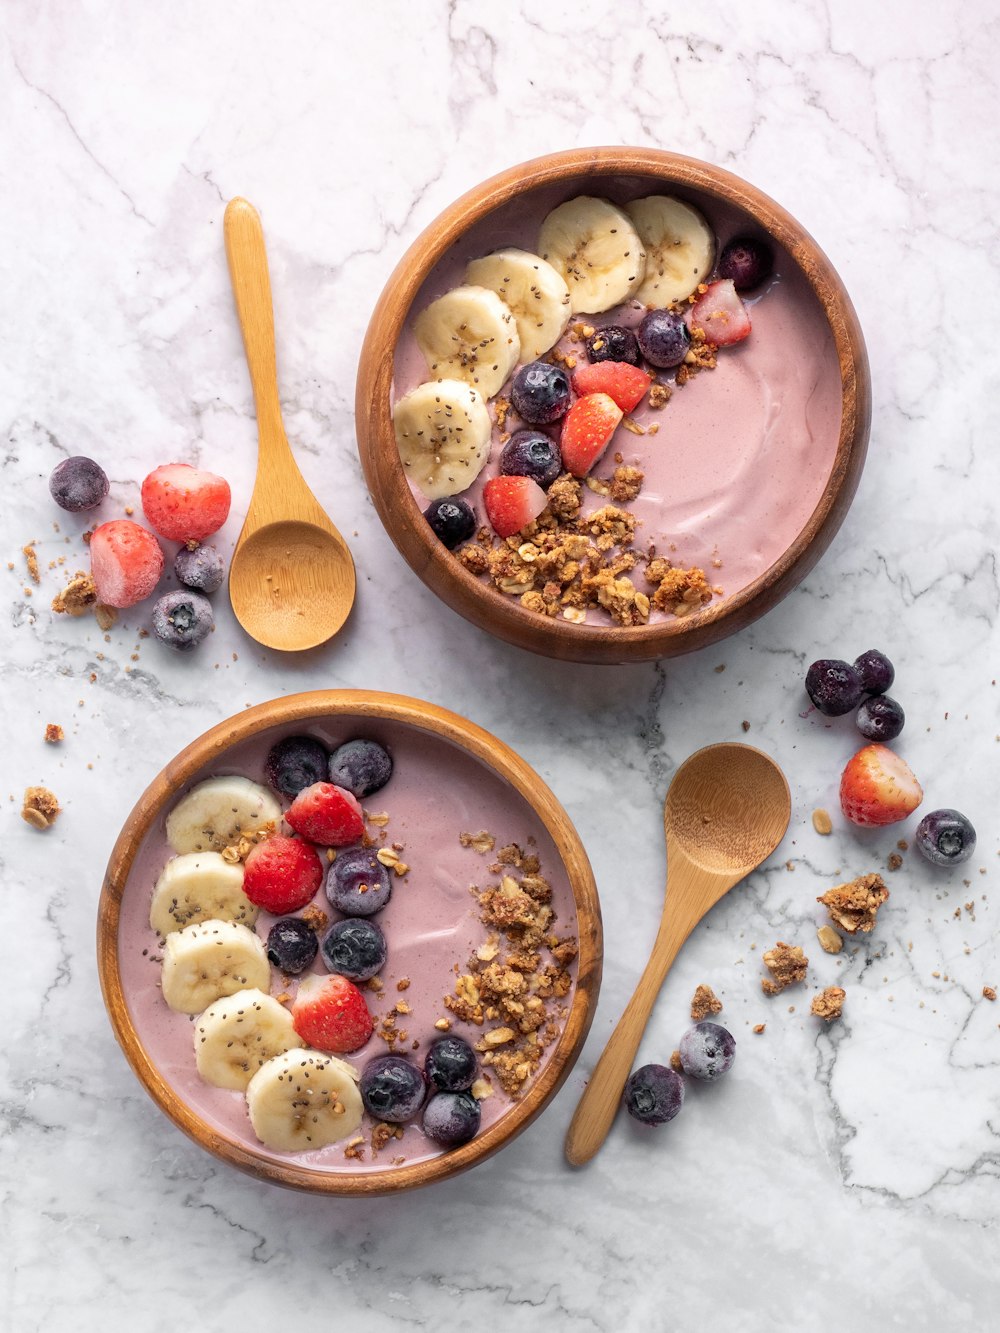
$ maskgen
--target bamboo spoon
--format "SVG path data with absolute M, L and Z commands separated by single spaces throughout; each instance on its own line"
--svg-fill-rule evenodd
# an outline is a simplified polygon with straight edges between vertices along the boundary
M 630 1002 L 602 1054 L 579 1103 L 566 1136 L 565 1155 L 571 1165 L 582 1166 L 596 1154 L 606 1138 L 621 1102 L 622 1092 L 659 990 L 680 948 L 699 921 L 730 890 L 773 853 L 785 833 L 790 819 L 790 794 L 786 779 L 774 761 L 760 751 L 735 742 L 706 746 L 688 758 L 675 773 L 664 805 L 664 826 L 667 849 L 668 880 L 661 920 L 652 954 Z
M 246 199 L 233 198 L 226 207 L 224 229 L 229 270 L 253 388 L 258 424 L 259 446 L 257 473 L 249 510 L 230 565 L 229 590 L 232 607 L 243 629 L 264 646 L 289 651 L 311 648 L 327 641 L 342 627 L 353 605 L 356 586 L 354 564 L 347 544 L 314 497 L 295 462 L 283 427 L 277 383 L 272 299 L 263 233 L 258 212 Z

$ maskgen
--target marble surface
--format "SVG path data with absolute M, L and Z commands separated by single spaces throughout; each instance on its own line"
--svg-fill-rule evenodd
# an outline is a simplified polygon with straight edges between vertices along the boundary
M 0 328 L 5 582 L 3 716 L 6 1037 L 0 1052 L 1 1326 L 21 1333 L 118 1326 L 147 1330 L 286 1326 L 292 1314 L 385 1328 L 768 1330 L 985 1329 L 995 1323 L 1000 1008 L 981 997 L 1000 977 L 996 945 L 997 579 L 1000 383 L 987 317 L 998 301 L 998 187 L 987 144 L 1000 115 L 1000 31 L 985 7 L 854 0 L 680 10 L 631 0 L 558 9 L 436 0 L 370 5 L 10 3 L 0 13 L 3 322 Z M 450 199 L 494 170 L 553 148 L 613 142 L 666 146 L 734 169 L 781 201 L 824 246 L 853 296 L 869 344 L 874 386 L 873 444 L 857 500 L 830 551 L 804 585 L 758 624 L 718 648 L 666 664 L 612 669 L 557 665 L 495 642 L 438 604 L 396 556 L 368 500 L 355 455 L 352 410 L 356 358 L 370 308 L 401 251 Z M 102 871 L 122 819 L 144 786 L 177 749 L 225 715 L 278 694 L 337 685 L 411 692 L 466 714 L 518 749 L 553 787 L 581 831 L 600 883 L 606 926 L 605 986 L 589 1042 L 564 1090 L 531 1132 L 478 1171 L 421 1195 L 349 1205 L 279 1191 L 226 1168 L 174 1130 L 139 1087 L 111 1035 L 98 988 L 93 934 Z M 346 631 L 329 648 L 288 660 L 253 647 L 217 596 L 218 632 L 197 658 L 180 661 L 139 635 L 148 610 L 127 613 L 105 640 L 92 620 L 55 619 L 47 606 L 67 567 L 82 565 L 84 520 L 55 512 L 45 478 L 62 456 L 86 452 L 105 462 L 113 486 L 100 517 L 120 516 L 153 465 L 183 459 L 225 472 L 236 497 L 222 544 L 231 549 L 252 484 L 255 423 L 221 242 L 223 201 L 240 192 L 262 209 L 270 251 L 286 422 L 306 476 L 351 542 L 359 572 L 359 603 Z M 795 809 L 783 848 L 692 935 L 660 998 L 640 1058 L 665 1060 L 683 1029 L 694 984 L 713 984 L 740 1048 L 727 1082 L 691 1090 L 682 1117 L 654 1136 L 621 1123 L 592 1167 L 571 1174 L 560 1148 L 577 1097 L 634 984 L 654 934 L 664 873 L 659 807 L 673 768 L 698 745 L 745 734 L 787 770 Z M 817 892 L 884 863 L 901 830 L 815 834 L 810 811 L 835 806 L 838 771 L 856 743 L 850 724 L 807 715 L 801 676 L 813 657 L 854 654 L 876 644 L 895 658 L 908 724 L 898 747 L 925 783 L 927 805 L 966 809 L 981 837 L 969 866 L 937 873 L 908 852 L 874 934 L 833 960 L 816 948 Z M 768 1002 L 760 993 L 760 951 L 778 938 L 802 942 L 813 959 L 810 985 Z M 42 835 L 17 818 L 24 785 L 54 787 L 65 813 Z M 807 1014 L 811 987 L 837 981 L 849 992 L 844 1021 L 827 1029 Z M 42 586 L 27 583 L 20 546 L 35 539 Z M 47 721 L 66 727 L 60 748 L 42 743 Z

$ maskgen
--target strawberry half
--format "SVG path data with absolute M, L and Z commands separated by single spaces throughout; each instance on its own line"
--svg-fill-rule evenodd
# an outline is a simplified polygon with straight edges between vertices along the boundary
M 489 522 L 498 536 L 505 538 L 519 532 L 542 513 L 548 502 L 544 491 L 533 479 L 522 476 L 504 475 L 493 478 L 486 482 L 483 491 L 483 500 Z
M 364 825 L 362 811 L 357 799 L 348 791 L 331 783 L 317 782 L 303 789 L 295 799 L 285 816 L 287 823 L 304 838 L 325 847 L 341 847 L 359 841 L 364 833 Z
M 597 392 L 581 397 L 573 404 L 564 420 L 560 441 L 560 447 L 564 467 L 575 476 L 582 477 L 586 475 L 604 452 L 624 414 L 621 408 L 607 393 Z
M 848 762 L 841 777 L 840 796 L 843 813 L 854 823 L 864 826 L 878 826 L 894 823 L 906 818 L 922 801 L 923 791 L 913 772 L 901 758 L 886 746 L 875 743 L 862 748 Z
M 340 974 L 322 975 L 310 974 L 300 984 L 291 1009 L 293 1028 L 305 1043 L 312 1048 L 339 1054 L 355 1051 L 366 1043 L 373 1029 L 373 1022 L 364 997 L 356 985 Z
M 642 400 L 651 382 L 651 376 L 642 369 L 625 362 L 607 360 L 584 365 L 572 375 L 572 387 L 579 397 L 599 393 L 607 394 L 625 413 L 631 412 Z
M 700 328 L 708 341 L 718 346 L 734 344 L 746 338 L 751 333 L 751 322 L 748 310 L 741 299 L 732 280 L 726 279 L 709 284 L 706 291 L 691 308 L 688 317 L 689 329 Z
M 278 915 L 294 912 L 306 906 L 318 890 L 323 878 L 323 865 L 315 848 L 297 839 L 276 835 L 254 847 L 245 861 L 243 890 L 251 902 L 268 912 Z

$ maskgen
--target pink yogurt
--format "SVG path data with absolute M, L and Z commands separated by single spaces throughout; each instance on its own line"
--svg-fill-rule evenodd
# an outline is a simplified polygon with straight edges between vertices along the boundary
M 499 775 L 443 738 L 397 722 L 340 718 L 272 728 L 230 749 L 220 761 L 199 773 L 189 786 L 210 776 L 239 773 L 265 785 L 264 762 L 270 746 L 287 734 L 310 734 L 330 748 L 361 735 L 382 743 L 394 757 L 394 773 L 386 787 L 362 803 L 369 812 L 388 812 L 387 843 L 402 842 L 409 874 L 394 879 L 391 901 L 375 918 L 386 936 L 388 952 L 381 995 L 361 987 L 376 1019 L 404 998 L 412 1012 L 397 1021 L 421 1047 L 397 1046 L 396 1051 L 421 1065 L 429 1044 L 440 1035 L 433 1022 L 448 1014 L 441 997 L 453 988 L 456 964 L 461 968 L 486 935 L 470 885 L 482 888 L 497 881 L 486 868 L 495 858 L 460 846 L 459 833 L 486 830 L 495 835 L 497 849 L 513 841 L 537 854 L 553 890 L 554 928 L 561 936 L 578 934 L 572 891 L 553 841 L 529 804 Z M 253 1134 L 243 1093 L 211 1087 L 200 1079 L 194 1062 L 194 1019 L 171 1011 L 161 997 L 158 938 L 148 923 L 154 881 L 173 853 L 165 839 L 166 808 L 146 837 L 134 860 L 122 901 L 117 947 L 122 987 L 139 1040 L 169 1086 L 209 1127 L 268 1160 L 322 1172 L 362 1174 L 389 1169 L 393 1158 L 401 1155 L 409 1165 L 439 1154 L 443 1149 L 425 1137 L 417 1120 L 372 1159 L 369 1140 L 372 1122 L 366 1113 L 360 1131 L 366 1138 L 364 1161 L 345 1158 L 343 1142 L 308 1153 L 272 1153 Z M 498 1121 L 512 1105 L 493 1077 L 494 1094 L 481 1102 L 481 1131 Z M 361 1070 L 369 1058 L 387 1053 L 387 1046 L 374 1035 L 363 1049 L 342 1057 Z M 474 1044 L 484 1030 L 453 1019 L 452 1032 Z M 255 929 L 264 939 L 275 918 L 261 912 Z M 314 901 L 334 921 L 338 919 L 321 890 Z M 283 975 L 272 968 L 272 994 L 285 990 Z M 395 984 L 404 977 L 411 983 L 402 994 Z M 312 970 L 326 975 L 320 954 Z M 554 1043 L 546 1049 L 540 1069 L 550 1057 Z

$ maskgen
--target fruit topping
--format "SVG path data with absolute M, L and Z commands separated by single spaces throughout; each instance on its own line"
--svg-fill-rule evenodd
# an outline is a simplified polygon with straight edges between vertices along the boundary
M 320 946 L 323 960 L 329 971 L 342 974 L 355 981 L 365 981 L 376 975 L 384 965 L 387 957 L 387 949 L 385 937 L 376 923 L 367 919 L 353 917 L 339 921 L 331 928 L 323 939 Z
M 662 369 L 676 367 L 683 362 L 691 344 L 691 335 L 683 316 L 671 310 L 652 310 L 645 315 L 637 330 L 638 343 L 643 355 L 650 365 Z
M 581 195 L 558 206 L 543 220 L 538 243 L 539 253 L 561 274 L 569 289 L 573 313 L 599 314 L 634 297 L 645 276 L 646 260 L 645 251 L 633 223 L 623 211 L 605 199 Z
M 93 532 L 90 543 L 91 570 L 99 602 L 120 609 L 132 606 L 148 597 L 154 590 L 163 570 L 164 560 L 163 553 L 155 537 L 148 531 L 132 521 L 125 519 L 104 523 Z
M 359 1088 L 365 1108 L 374 1117 L 385 1122 L 399 1124 L 404 1123 L 415 1116 L 423 1103 L 426 1091 L 425 1081 L 419 1069 L 401 1056 L 385 1055 L 370 1060 L 362 1071 Z
M 904 711 L 899 703 L 886 694 L 877 694 L 864 699 L 859 707 L 856 718 L 857 727 L 863 736 L 870 740 L 883 742 L 892 740 L 898 736 L 903 728 L 905 720 Z
M 499 457 L 499 471 L 501 475 L 528 476 L 544 489 L 548 488 L 563 471 L 561 455 L 557 444 L 547 435 L 536 429 L 524 429 L 514 433 L 504 446 Z
M 335 909 L 350 917 L 368 917 L 381 910 L 390 899 L 392 887 L 388 869 L 378 860 L 375 848 L 354 847 L 339 853 L 327 873 L 325 889 L 328 900 Z
M 644 1124 L 657 1125 L 671 1121 L 682 1108 L 684 1097 L 684 1086 L 682 1078 L 674 1069 L 658 1064 L 647 1064 L 634 1071 L 627 1080 L 624 1090 L 624 1102 L 629 1115 Z
M 533 361 L 549 350 L 558 340 L 565 328 L 570 312 L 570 294 L 562 275 L 539 256 L 519 249 L 504 249 L 473 261 L 466 267 L 465 283 L 492 289 L 512 313 L 517 327 L 521 361 Z
M 325 747 L 311 736 L 289 736 L 279 741 L 270 749 L 265 762 L 265 773 L 269 784 L 276 792 L 294 798 L 306 787 L 326 780 L 328 776 L 328 757 Z
M 202 1012 L 215 1000 L 249 987 L 267 991 L 270 983 L 270 968 L 263 943 L 249 927 L 236 922 L 211 919 L 189 925 L 167 935 L 163 949 L 160 990 L 167 1005 L 176 1012 L 195 1014 Z
M 645 277 L 634 298 L 644 304 L 663 306 L 686 299 L 710 274 L 715 254 L 715 236 L 705 218 L 693 207 L 672 196 L 656 195 L 631 201 L 625 208 L 646 251 Z
M 225 576 L 225 567 L 222 555 L 215 547 L 200 544 L 194 547 L 182 547 L 176 555 L 173 568 L 178 581 L 185 586 L 207 594 L 216 591 L 221 585 Z
M 730 279 L 726 279 L 709 284 L 705 292 L 690 310 L 688 317 L 690 328 L 701 328 L 709 342 L 719 347 L 734 344 L 746 338 L 751 333 L 751 322 L 749 314 Z
M 467 489 L 480 473 L 489 455 L 492 424 L 484 399 L 476 389 L 458 379 L 446 379 L 417 386 L 396 403 L 393 411 L 394 431 L 400 457 L 410 481 L 430 500 L 450 496 Z
M 731 280 L 738 291 L 748 291 L 758 286 L 773 272 L 774 260 L 773 251 L 767 243 L 750 236 L 742 236 L 731 239 L 722 250 L 717 267 L 718 278 Z
M 161 466 L 149 474 L 142 483 L 141 492 L 142 507 L 147 519 L 156 532 L 168 539 L 182 542 L 202 540 L 221 528 L 228 517 L 231 500 L 230 486 L 221 476 L 196 469 L 187 464 L 175 463 Z
M 323 976 L 311 974 L 300 982 L 292 1008 L 293 1024 L 298 1035 L 309 1045 L 317 1049 L 337 1053 L 351 1052 L 362 1047 L 371 1035 L 373 1024 L 364 997 L 352 981 L 339 974 Z
M 562 368 L 543 361 L 535 361 L 520 368 L 514 377 L 511 389 L 511 399 L 514 409 L 527 424 L 536 426 L 554 423 L 564 416 L 570 405 L 571 393 L 569 376 Z
M 353 1135 L 362 1121 L 363 1105 L 357 1087 L 357 1075 L 352 1066 L 334 1057 L 324 1057 L 313 1051 L 290 1050 L 266 1062 L 254 1075 L 246 1089 L 247 1108 L 252 1127 L 258 1139 L 272 1151 L 293 1152 L 319 1149 Z
M 393 766 L 392 760 L 386 749 L 375 741 L 367 739 L 355 739 L 338 746 L 329 759 L 329 780 L 349 792 L 359 799 L 374 794 L 387 784 L 392 774 Z
M 301 1047 L 302 1041 L 294 1030 L 291 1015 L 278 1001 L 260 989 L 250 988 L 216 1000 L 197 1019 L 194 1036 L 196 1066 L 200 1077 L 213 1086 L 244 1091 L 257 1070 L 270 1059 L 289 1050 Z
M 50 494 L 60 508 L 70 512 L 80 512 L 95 508 L 107 496 L 109 489 L 109 480 L 103 469 L 93 460 L 84 456 L 73 456 L 65 459 L 56 466 L 49 479 Z
M 600 393 L 608 395 L 624 413 L 634 411 L 648 390 L 651 378 L 646 372 L 625 362 L 616 362 L 605 360 L 595 364 L 581 366 L 573 375 L 572 382 L 574 391 L 581 397 L 589 394 Z
M 319 781 L 299 792 L 285 816 L 289 825 L 304 838 L 325 847 L 343 847 L 359 841 L 365 831 L 361 808 L 353 794 L 331 783 Z
M 826 716 L 837 716 L 845 714 L 856 708 L 863 694 L 860 676 L 853 666 L 842 660 L 834 659 L 821 659 L 812 663 L 808 669 L 805 681 L 805 688 L 814 706 Z
M 455 288 L 435 300 L 416 317 L 413 324 L 414 336 L 434 380 L 464 382 L 475 387 L 485 399 L 497 394 L 520 359 L 520 341 L 512 312 L 495 292 L 485 287 L 468 285 Z
M 904 760 L 883 745 L 875 743 L 864 747 L 849 760 L 843 772 L 840 787 L 840 799 L 844 814 L 854 823 L 865 826 L 890 824 L 906 818 L 921 802 L 923 795 L 921 786 Z
M 624 415 L 621 408 L 606 393 L 594 393 L 578 399 L 567 414 L 562 430 L 560 445 L 564 467 L 575 476 L 582 477 L 586 475 L 602 455 Z
M 254 846 L 247 858 L 244 867 L 243 891 L 252 903 L 277 916 L 294 912 L 306 906 L 321 886 L 323 875 L 323 866 L 316 849 L 297 839 L 278 834 Z
M 451 1092 L 441 1091 L 432 1095 L 425 1105 L 422 1121 L 422 1128 L 427 1137 L 445 1146 L 457 1146 L 471 1140 L 479 1130 L 481 1114 L 479 1102 L 467 1092 Z
M 437 537 L 451 551 L 473 535 L 476 529 L 476 520 L 474 511 L 467 501 L 460 498 L 442 497 L 433 501 L 424 512 L 424 517 Z
M 289 975 L 298 975 L 311 965 L 318 951 L 317 935 L 301 917 L 284 917 L 272 925 L 267 937 L 266 946 L 267 956 L 272 965 Z
M 505 538 L 519 532 L 543 512 L 547 504 L 546 493 L 533 479 L 523 476 L 497 476 L 486 482 L 483 492 L 483 499 L 489 522 L 498 536 Z
M 152 613 L 152 627 L 154 636 L 165 645 L 182 652 L 191 651 L 201 643 L 214 628 L 215 623 L 211 603 L 203 596 L 193 591 L 180 590 L 164 594 L 155 603 Z
M 943 808 L 929 813 L 922 818 L 916 829 L 915 840 L 919 851 L 931 862 L 938 865 L 954 865 L 967 861 L 972 855 L 976 845 L 976 832 L 968 818 L 958 811 L 950 808 Z
M 166 863 L 155 884 L 150 906 L 150 926 L 161 938 L 190 924 L 210 919 L 235 921 L 253 926 L 259 911 L 243 891 L 244 870 L 242 865 L 227 862 L 218 851 L 202 851 L 174 856 Z
M 639 347 L 635 334 L 631 329 L 615 325 L 609 325 L 598 329 L 586 339 L 585 344 L 587 355 L 592 364 L 607 360 L 626 363 L 638 367 L 641 359 Z
M 171 811 L 166 820 L 166 834 L 168 842 L 175 852 L 184 853 L 211 849 L 220 852 L 239 841 L 240 837 L 266 832 L 268 824 L 276 827 L 281 818 L 281 808 L 267 789 L 243 776 L 224 776 L 205 780 L 190 790 Z
M 854 667 L 859 676 L 863 692 L 870 694 L 882 694 L 892 686 L 895 676 L 894 667 L 890 660 L 878 650 L 871 649 L 860 655 L 854 662 Z
M 477 1057 L 472 1047 L 462 1038 L 455 1036 L 446 1036 L 435 1041 L 429 1049 L 425 1058 L 424 1071 L 428 1080 L 440 1091 L 458 1092 L 470 1089 L 477 1075 Z
M 683 1072 L 691 1077 L 705 1081 L 715 1081 L 728 1072 L 734 1062 L 736 1043 L 730 1032 L 720 1025 L 709 1021 L 702 1021 L 690 1028 L 680 1039 L 679 1051 Z

